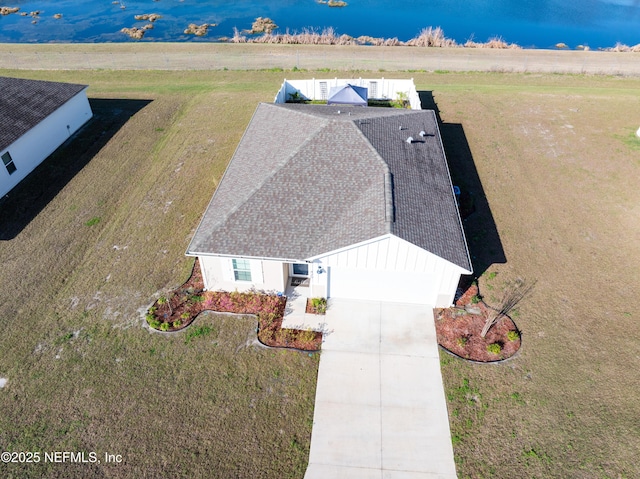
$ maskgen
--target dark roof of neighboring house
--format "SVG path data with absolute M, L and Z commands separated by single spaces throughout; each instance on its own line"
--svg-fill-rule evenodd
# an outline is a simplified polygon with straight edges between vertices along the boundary
M 258 106 L 188 248 L 187 254 L 212 254 L 302 260 L 391 233 L 471 272 L 471 265 L 434 111 L 295 104 L 263 104 Z M 406 141 L 410 135 L 415 139 L 411 144 Z
M 84 85 L 4 77 L 0 77 L 0 150 L 4 150 L 23 135 L 88 86 Z

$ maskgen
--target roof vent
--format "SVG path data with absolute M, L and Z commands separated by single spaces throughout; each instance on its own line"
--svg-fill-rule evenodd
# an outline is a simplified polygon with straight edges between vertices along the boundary
M 409 136 L 406 141 L 406 142 L 410 144 L 413 143 L 414 140 L 413 137 Z
M 337 114 L 341 114 L 341 111 L 339 110 L 338 109 Z
M 421 130 L 419 134 L 421 137 L 425 137 L 426 136 L 426 132 L 423 130 L 422 131 Z
M 400 125 L 399 128 L 400 131 L 404 130 L 403 129 L 402 125 Z

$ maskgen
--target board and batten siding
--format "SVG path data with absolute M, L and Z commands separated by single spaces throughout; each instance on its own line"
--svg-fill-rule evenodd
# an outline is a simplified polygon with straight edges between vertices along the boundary
M 329 284 L 329 296 L 352 296 L 357 299 L 372 299 L 429 304 L 439 307 L 447 307 L 452 304 L 461 275 L 469 272 L 450 262 L 393 235 L 388 235 L 374 240 L 313 258 L 330 271 Z
M 8 151 L 17 170 L 11 175 L 0 161 L 0 196 L 4 196 L 41 163 L 91 118 L 93 114 L 84 89 L 15 141 L 4 150 L 0 151 L 0 157 Z
M 246 259 L 250 262 L 251 282 L 235 280 L 232 263 L 233 258 L 212 256 L 199 256 L 200 265 L 203 275 L 204 284 L 206 290 L 245 291 L 252 289 L 267 291 L 272 291 L 283 292 L 285 289 L 285 276 L 282 262 L 256 259 Z

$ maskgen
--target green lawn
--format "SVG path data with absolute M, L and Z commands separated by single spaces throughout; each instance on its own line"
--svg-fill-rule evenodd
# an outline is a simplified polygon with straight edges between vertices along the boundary
M 149 333 L 143 326 L 145 308 L 158 296 L 187 279 L 192 263 L 183 255 L 190 238 L 258 102 L 272 100 L 283 79 L 324 75 L 317 72 L 4 71 L 0 74 L 89 84 L 96 118 L 74 140 L 51 158 L 0 206 L 0 322 L 0 377 L 9 380 L 0 393 L 0 446 L 9 451 L 91 451 L 123 455 L 121 464 L 0 464 L 0 477 L 131 477 L 302 478 L 307 464 L 318 356 L 243 347 L 256 324 L 253 319 L 210 315 L 197 321 L 212 330 L 186 344 L 184 334 L 169 336 Z M 637 456 L 640 432 L 637 390 L 640 350 L 636 278 L 640 265 L 640 162 L 633 134 L 640 124 L 640 80 L 609 77 L 480 73 L 384 73 L 385 78 L 413 76 L 419 90 L 430 90 L 444 122 L 442 131 L 455 182 L 474 194 L 478 210 L 465 224 L 478 274 L 488 271 L 479 281 L 488 303 L 497 300 L 503 283 L 520 275 L 538 281 L 533 296 L 521 305 L 515 319 L 523 334 L 523 346 L 517 358 L 498 366 L 474 365 L 442 355 L 442 364 L 459 477 L 640 478 Z M 506 263 L 494 262 L 503 250 Z

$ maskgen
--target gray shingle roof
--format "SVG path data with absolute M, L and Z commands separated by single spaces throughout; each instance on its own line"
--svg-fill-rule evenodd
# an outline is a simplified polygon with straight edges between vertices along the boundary
M 260 104 L 257 109 L 188 248 L 187 254 L 215 254 L 301 260 L 390 233 L 408 241 L 470 271 L 471 266 L 435 118 L 433 111 L 294 104 Z M 418 140 L 410 144 L 405 141 L 409 135 Z M 393 190 L 386 188 L 391 173 Z M 425 131 L 428 135 L 420 138 L 419 131 Z
M 23 79 L 4 77 L 0 77 L 0 150 L 4 150 L 19 138 L 88 86 L 83 85 Z

